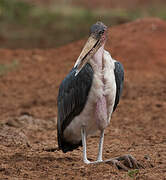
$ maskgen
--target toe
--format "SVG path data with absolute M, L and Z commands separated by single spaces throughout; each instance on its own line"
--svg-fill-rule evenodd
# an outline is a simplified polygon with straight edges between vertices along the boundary
M 110 164 L 110 162 L 112 166 L 113 165 L 116 169 L 120 170 L 121 169 L 127 171 L 128 171 L 128 168 L 119 161 L 120 160 L 114 159 L 110 159 L 103 162 Z
M 131 155 L 126 155 L 132 164 L 132 168 L 133 167 L 137 169 L 142 168 L 140 167 L 144 167 Z
M 114 164 L 114 165 L 117 169 L 121 169 L 127 171 L 128 171 L 128 168 L 119 161 L 117 159 L 115 163 Z

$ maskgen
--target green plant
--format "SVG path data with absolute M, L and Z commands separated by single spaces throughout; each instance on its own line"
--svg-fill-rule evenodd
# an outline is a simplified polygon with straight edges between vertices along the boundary
M 136 177 L 139 172 L 139 170 L 137 169 L 133 169 L 135 170 L 128 170 L 128 176 L 132 178 Z

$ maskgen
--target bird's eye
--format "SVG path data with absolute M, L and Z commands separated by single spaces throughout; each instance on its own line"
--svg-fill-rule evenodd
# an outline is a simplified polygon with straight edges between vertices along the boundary
M 100 30 L 99 33 L 101 36 L 104 32 L 104 30 Z

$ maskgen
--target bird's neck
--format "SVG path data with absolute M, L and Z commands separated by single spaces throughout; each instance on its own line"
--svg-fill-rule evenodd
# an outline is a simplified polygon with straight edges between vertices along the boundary
M 103 68 L 103 61 L 102 63 L 103 58 L 104 48 L 104 44 L 103 44 L 94 55 L 93 58 L 95 64 L 97 65 L 98 69 L 102 70 Z
M 100 88 L 100 95 L 98 97 L 96 104 L 96 113 L 95 111 L 96 118 L 96 122 L 99 129 L 102 130 L 108 125 L 108 119 L 107 104 L 107 100 L 104 94 L 105 82 L 103 70 L 104 68 L 103 53 L 104 55 L 104 43 L 95 54 L 93 57 L 93 60 L 95 64 L 97 67 L 97 69 L 95 69 L 97 74 L 97 78 L 98 82 L 100 85 L 99 90 Z

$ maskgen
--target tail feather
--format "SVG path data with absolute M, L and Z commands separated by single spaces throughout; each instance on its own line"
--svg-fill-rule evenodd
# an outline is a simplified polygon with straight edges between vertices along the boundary
M 71 142 L 68 142 L 64 139 L 63 134 L 62 136 L 59 132 L 57 135 L 58 135 L 58 146 L 60 150 L 61 150 L 65 153 L 69 151 L 74 151 L 72 150 L 79 148 L 77 147 L 82 146 L 82 141 L 81 141 L 76 144 L 72 144 Z

